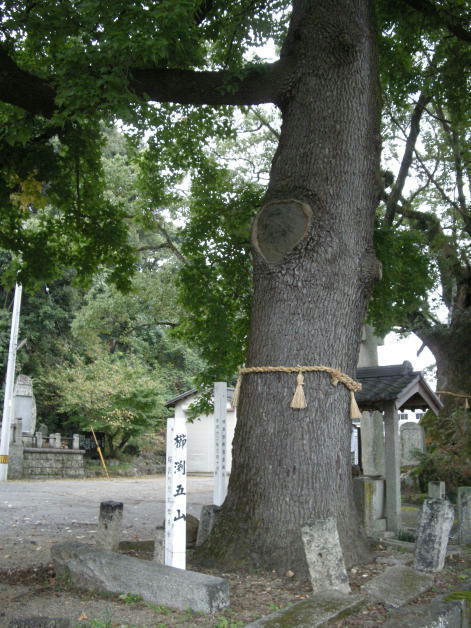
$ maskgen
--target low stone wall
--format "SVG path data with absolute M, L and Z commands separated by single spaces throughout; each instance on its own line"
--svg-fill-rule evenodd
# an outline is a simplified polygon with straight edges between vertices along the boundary
M 72 449 L 30 448 L 24 448 L 23 453 L 23 478 L 30 478 L 34 479 L 47 478 L 81 478 L 85 477 L 84 470 L 84 462 L 83 458 L 85 450 Z

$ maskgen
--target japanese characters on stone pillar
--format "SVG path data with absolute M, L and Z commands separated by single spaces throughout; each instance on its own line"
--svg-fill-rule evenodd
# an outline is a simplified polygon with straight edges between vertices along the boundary
M 215 382 L 214 387 L 214 448 L 215 454 L 214 477 L 214 484 L 213 503 L 217 506 L 221 506 L 226 496 L 227 490 L 226 455 L 227 415 L 227 382 Z
M 166 497 L 165 536 L 165 564 L 174 567 L 185 569 L 186 565 L 186 475 L 187 453 L 187 441 L 186 422 L 184 418 L 172 418 L 167 421 Z

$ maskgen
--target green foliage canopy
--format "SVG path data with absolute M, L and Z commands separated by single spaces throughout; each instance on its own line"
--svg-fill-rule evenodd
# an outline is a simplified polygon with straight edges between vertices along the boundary
M 112 455 L 121 452 L 132 437 L 136 436 L 148 429 L 157 430 L 162 424 L 165 414 L 164 405 L 166 388 L 164 372 L 155 370 L 150 371 L 141 360 L 134 356 L 104 353 L 98 353 L 91 361 L 78 356 L 70 367 L 54 369 L 41 378 L 42 389 L 49 388 L 60 399 L 59 410 L 67 416 L 70 423 L 84 431 L 89 431 L 90 427 L 107 435 Z

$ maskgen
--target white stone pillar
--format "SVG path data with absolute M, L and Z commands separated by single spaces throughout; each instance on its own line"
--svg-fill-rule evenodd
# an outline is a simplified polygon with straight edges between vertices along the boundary
M 43 436 L 42 432 L 36 432 L 35 437 L 35 443 L 37 448 L 42 448 L 43 446 Z
M 227 494 L 226 450 L 227 422 L 227 382 L 215 382 L 214 387 L 214 440 L 215 460 L 213 504 L 217 506 L 221 506 Z
M 72 439 L 72 449 L 79 449 L 80 447 L 79 441 L 80 439 L 79 434 L 73 434 Z
M 13 420 L 13 392 L 16 361 L 17 344 L 21 303 L 22 286 L 16 283 L 12 317 L 9 348 L 5 385 L 2 425 L 0 435 L 0 481 L 7 481 L 10 438 L 10 427 Z
M 187 434 L 185 418 L 167 419 L 166 480 L 166 506 L 165 529 L 165 564 L 182 569 L 186 568 L 186 475 L 187 453 Z
M 400 479 L 400 448 L 399 425 L 399 416 L 394 401 L 386 406 L 384 413 L 385 435 L 385 468 L 386 490 L 386 506 L 385 511 L 387 522 L 387 530 L 397 533 L 401 527 L 401 502 Z

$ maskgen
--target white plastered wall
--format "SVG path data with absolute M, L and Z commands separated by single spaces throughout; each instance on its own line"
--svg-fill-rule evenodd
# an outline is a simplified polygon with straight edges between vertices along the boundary
M 214 473 L 214 416 L 212 415 L 202 415 L 192 423 L 187 422 L 187 468 L 189 473 Z M 232 442 L 234 435 L 236 420 L 236 413 L 228 402 L 227 409 L 226 457 L 227 465 L 227 472 L 230 472 L 232 460 Z M 175 406 L 175 417 L 187 417 L 187 407 L 195 400 L 193 395 L 178 402 Z

